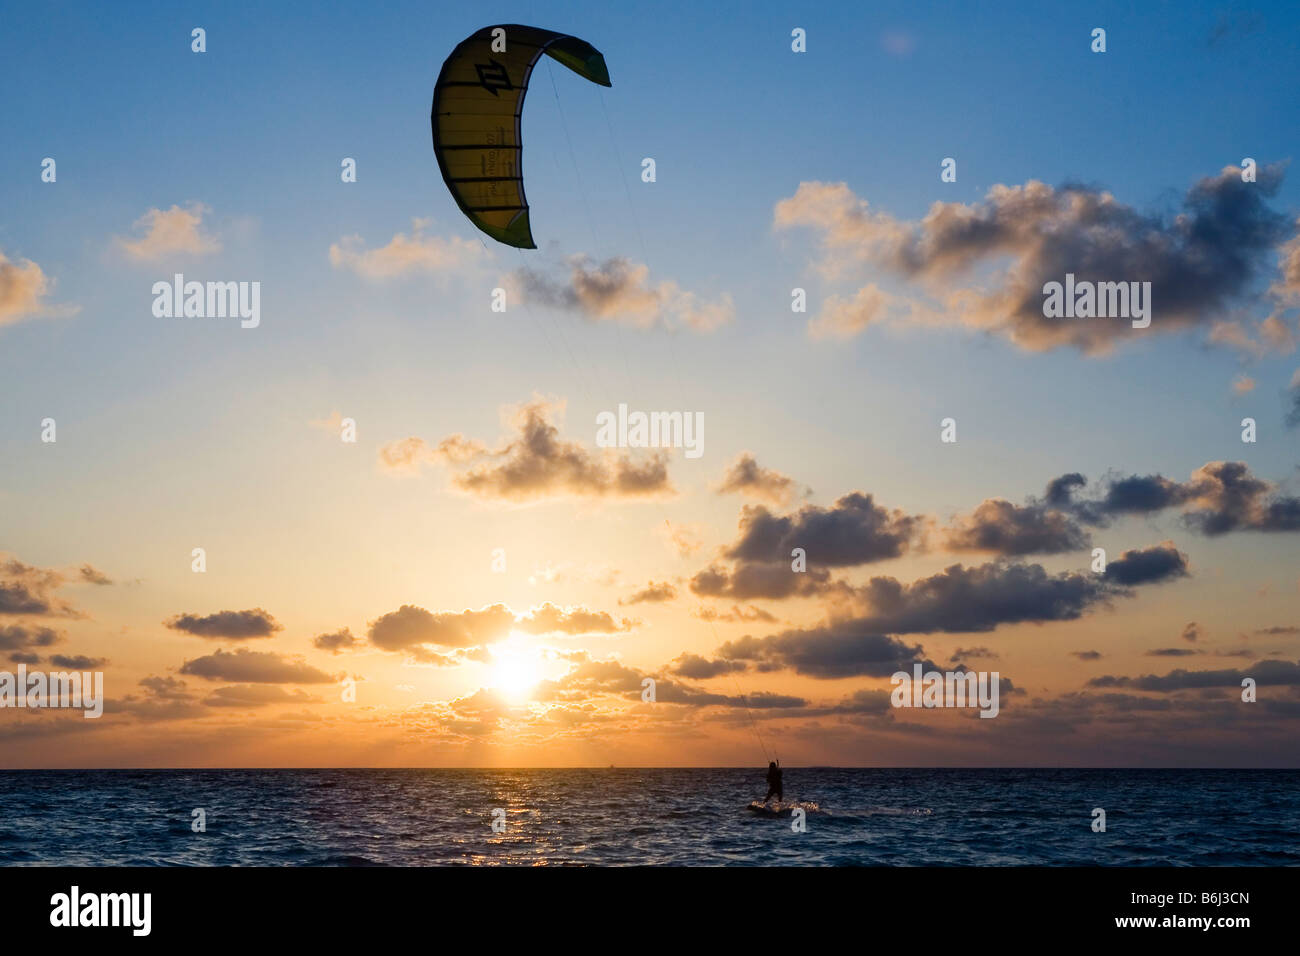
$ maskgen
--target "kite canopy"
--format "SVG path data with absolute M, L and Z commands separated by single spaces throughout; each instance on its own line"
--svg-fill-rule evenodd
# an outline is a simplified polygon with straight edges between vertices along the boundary
M 521 112 L 533 67 L 544 52 L 588 80 L 606 87 L 611 85 L 603 56 L 589 44 L 573 36 L 521 25 L 501 25 L 483 28 L 459 44 L 444 63 L 435 86 L 431 116 L 433 146 L 443 178 L 460 208 L 480 230 L 502 243 L 525 249 L 537 248 L 532 237 L 521 171 Z

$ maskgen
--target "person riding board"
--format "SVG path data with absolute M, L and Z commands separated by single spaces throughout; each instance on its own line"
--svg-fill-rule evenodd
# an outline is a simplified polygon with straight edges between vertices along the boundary
M 763 803 L 766 804 L 775 793 L 779 804 L 783 798 L 783 789 L 782 772 L 778 765 L 778 761 L 769 762 L 769 767 L 767 771 L 766 778 L 769 789 Z

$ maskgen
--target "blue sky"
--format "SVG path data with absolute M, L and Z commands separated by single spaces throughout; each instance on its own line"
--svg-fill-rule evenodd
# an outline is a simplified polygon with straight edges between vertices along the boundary
M 1131 11 L 1123 3 L 1079 11 L 1004 4 L 991 11 L 929 4 L 817 5 L 766 4 L 611 11 L 600 5 L 502 4 L 493 11 L 502 21 L 540 22 L 590 38 L 610 62 L 615 87 L 605 91 L 542 64 L 525 113 L 526 162 L 536 232 L 562 250 L 635 256 L 688 288 L 730 291 L 746 321 L 738 335 L 777 347 L 791 325 L 784 306 L 793 284 L 807 284 L 801 248 L 771 230 L 771 206 L 805 180 L 844 181 L 876 208 L 913 219 L 937 199 L 976 200 L 993 183 L 1094 182 L 1141 209 L 1161 209 L 1197 179 L 1247 155 L 1274 162 L 1293 153 L 1296 13 L 1285 4 L 1239 8 L 1178 4 Z M 351 352 L 355 319 L 335 307 L 338 291 L 315 282 L 327 243 L 354 231 L 376 244 L 417 216 L 433 218 L 435 231 L 471 235 L 440 182 L 428 146 L 427 102 L 443 51 L 477 27 L 485 11 L 455 4 L 393 4 L 361 12 L 344 4 L 300 5 L 134 5 L 107 18 L 70 4 L 9 13 L 7 148 L 0 162 L 6 188 L 3 248 L 48 264 L 62 298 L 110 310 L 139 297 L 131 277 L 95 256 L 95 242 L 123 233 L 147 207 L 199 199 L 219 218 L 253 221 L 251 242 L 229 252 L 232 266 L 266 269 L 293 295 L 295 318 L 270 322 L 262 337 L 311 335 Z M 900 387 L 934 395 L 971 360 L 971 343 L 922 336 L 903 344 L 868 336 L 842 357 L 814 347 L 789 370 L 810 389 L 829 378 L 846 408 L 896 403 Z M 1180 379 L 1230 375 L 1230 362 L 1189 348 L 1133 351 L 1087 371 L 1107 391 L 1148 404 Z M 685 377 L 727 381 L 734 335 L 679 351 Z M 1036 391 L 1048 360 L 1023 369 L 1016 355 L 976 350 L 1006 392 Z M 416 294 L 432 321 L 401 321 L 401 334 L 432 358 L 451 331 L 425 287 Z M 153 346 L 133 341 L 132 354 L 107 346 L 127 381 L 156 378 Z M 655 343 L 637 357 L 642 387 L 660 382 L 671 356 Z M 61 162 L 58 189 L 42 189 L 31 164 L 49 154 Z M 234 362 L 248 359 L 237 337 L 213 335 L 205 344 Z M 346 189 L 337 182 L 337 162 L 345 154 L 359 159 L 360 183 Z M 915 49 L 904 57 L 881 49 L 886 31 L 911 36 Z M 1092 55 L 1083 39 L 1094 24 L 1109 29 L 1109 52 Z M 1278 391 L 1291 369 L 1260 369 L 1260 396 Z M 961 164 L 958 184 L 938 183 L 937 160 L 951 154 Z M 192 23 L 208 29 L 209 53 L 193 55 L 185 38 Z M 13 376 L 50 381 L 59 371 L 19 360 Z M 809 30 L 809 54 L 789 53 L 789 25 Z M 1222 396 L 1201 392 L 1163 410 L 1180 415 L 1189 399 L 1220 409 Z M 638 160 L 648 154 L 658 162 L 659 182 L 641 184 Z M 848 367 L 880 386 L 843 394 Z M 1281 208 L 1296 207 L 1296 179 L 1288 177 L 1277 200 Z M 577 173 L 551 89 L 551 72 L 559 90 Z M 1233 28 L 1215 45 L 1208 38 L 1224 16 Z M 49 329 L 15 329 L 10 337 L 49 335 Z M 606 360 L 619 342 L 592 344 Z M 268 309 L 280 301 L 268 278 Z

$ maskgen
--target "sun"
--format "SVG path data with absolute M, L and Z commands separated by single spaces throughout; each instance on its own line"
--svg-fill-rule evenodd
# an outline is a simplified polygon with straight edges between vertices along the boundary
M 533 648 L 520 646 L 513 641 L 492 649 L 491 686 L 513 702 L 527 699 L 533 689 L 542 678 L 541 661 L 538 652 Z

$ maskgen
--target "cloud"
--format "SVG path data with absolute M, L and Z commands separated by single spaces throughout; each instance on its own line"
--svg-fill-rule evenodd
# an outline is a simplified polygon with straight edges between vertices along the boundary
M 1084 651 L 1074 651 L 1070 652 L 1072 656 L 1084 661 L 1093 661 L 1101 659 L 1102 655 L 1100 652 L 1093 650 L 1088 650 Z
M 567 258 L 563 265 L 548 272 L 524 268 L 513 271 L 508 278 L 510 292 L 519 300 L 575 313 L 593 321 L 611 321 L 640 328 L 662 327 L 673 328 L 685 327 L 700 332 L 707 332 L 734 320 L 734 306 L 729 294 L 711 302 L 702 301 L 693 293 L 682 290 L 672 279 L 653 284 L 649 280 L 649 267 L 621 257 L 595 263 L 588 256 L 578 255 Z
M 814 567 L 805 572 L 794 572 L 787 562 L 740 562 L 731 569 L 715 564 L 697 573 L 690 581 L 691 592 L 703 597 L 727 597 L 743 600 L 763 598 L 776 600 L 793 597 L 808 597 L 823 593 L 830 585 L 829 572 L 823 568 Z
M 584 608 L 562 608 L 550 603 L 546 603 L 517 618 L 513 629 L 532 634 L 542 634 L 559 633 L 571 635 L 594 633 L 615 633 L 630 630 L 637 622 L 627 618 L 616 620 L 607 612 L 590 611 Z
M 699 551 L 703 546 L 703 531 L 700 526 L 692 524 L 670 524 L 666 522 L 656 526 L 655 531 L 681 558 L 689 558 Z
M 873 282 L 861 288 L 850 298 L 833 295 L 827 297 L 819 313 L 808 321 L 808 335 L 815 340 L 831 339 L 842 340 L 851 338 L 862 332 L 872 324 L 881 323 L 897 315 L 906 306 L 906 301 L 883 290 Z
M 1179 482 L 1158 475 L 1111 477 L 1104 481 L 1100 493 L 1089 498 L 1076 498 L 1074 492 L 1083 482 L 1082 476 L 1074 475 L 1058 488 L 1058 506 L 1086 523 L 1105 526 L 1113 518 L 1129 515 L 1150 515 L 1172 508 L 1180 508 L 1187 526 L 1207 536 L 1217 536 L 1233 531 L 1285 532 L 1300 530 L 1300 498 L 1281 494 L 1275 485 L 1251 474 L 1248 466 L 1241 462 L 1211 461 L 1196 469 L 1187 482 Z
M 515 615 L 503 604 L 496 604 L 477 610 L 468 609 L 458 612 L 431 612 L 415 605 L 403 605 L 396 611 L 387 613 L 369 624 L 368 637 L 371 643 L 382 650 L 417 652 L 432 646 L 443 648 L 465 648 L 487 644 L 507 638 L 515 622 Z
M 288 690 L 275 684 L 234 684 L 216 688 L 201 701 L 208 707 L 259 707 L 271 704 L 298 704 L 315 702 L 317 699 L 299 689 Z
M 639 700 L 643 690 L 642 682 L 649 674 L 627 666 L 616 660 L 595 660 L 583 655 L 575 659 L 570 671 L 555 681 L 543 681 L 537 692 L 538 699 L 568 696 L 578 692 L 588 695 L 598 693 L 612 694 L 628 699 Z M 655 704 L 676 704 L 694 707 L 718 706 L 735 708 L 746 707 L 757 710 L 802 708 L 807 703 L 803 698 L 760 691 L 744 696 L 730 696 L 711 692 L 660 676 L 655 678 Z
M 1170 657 L 1195 656 L 1203 651 L 1189 648 L 1162 648 L 1160 649 L 1152 649 L 1145 652 L 1145 656 Z
M 1059 476 L 1048 483 L 1045 494 L 1045 503 L 1053 507 L 1064 507 L 1072 505 L 1072 497 L 1075 490 L 1086 486 L 1088 480 L 1081 474 L 1076 472 Z
M 1031 498 L 1021 506 L 1000 498 L 986 499 L 969 514 L 958 516 L 938 534 L 941 547 L 956 552 L 983 552 L 1005 557 L 1061 553 L 1089 548 L 1093 544 L 1087 526 L 1105 526 L 1122 515 L 1148 515 L 1174 507 L 1183 509 L 1185 524 L 1209 536 L 1235 529 L 1282 531 L 1300 529 L 1300 498 L 1281 496 L 1270 483 L 1254 478 L 1243 463 L 1210 462 L 1198 469 L 1185 484 L 1156 475 L 1109 476 L 1090 497 L 1083 494 L 1089 482 L 1080 472 L 1063 474 L 1049 482 L 1042 498 Z M 860 565 L 899 557 L 922 548 L 933 519 L 877 506 L 871 495 L 856 491 L 842 497 L 830 508 L 808 505 L 791 514 L 780 515 L 759 504 L 742 508 L 737 540 L 721 552 L 735 563 L 731 567 L 716 561 L 690 579 L 691 590 L 698 595 L 740 599 L 805 597 L 844 590 L 848 585 L 832 583 L 825 569 Z M 1127 551 L 1111 562 L 1105 580 L 1122 587 L 1168 580 L 1187 575 L 1187 559 L 1168 541 L 1159 547 Z M 804 548 L 811 566 L 806 575 L 792 572 L 788 557 L 795 548 Z
M 891 691 L 862 689 L 854 692 L 824 711 L 829 714 L 868 715 L 882 717 L 889 715 L 894 711 Z
M 1181 635 L 1184 640 L 1190 642 L 1196 642 L 1201 636 L 1201 632 L 1200 625 L 1195 622 L 1189 622 L 1183 629 Z
M 1280 246 L 1279 253 L 1279 273 L 1269 292 L 1284 306 L 1300 306 L 1300 234 L 1298 234 Z M 1300 228 L 1300 219 L 1296 219 L 1296 226 Z
M 668 581 L 657 583 L 651 580 L 646 587 L 635 592 L 626 599 L 620 599 L 619 605 L 632 605 L 640 603 L 660 603 L 673 600 L 677 594 L 677 589 Z
M 335 654 L 352 649 L 360 643 L 347 627 L 336 632 L 319 634 L 312 640 L 313 647 Z
M 821 679 L 835 679 L 860 676 L 887 677 L 900 670 L 910 670 L 914 662 L 923 659 L 927 669 L 943 670 L 936 664 L 924 659 L 922 646 L 910 645 L 894 637 L 864 629 L 858 621 L 846 621 L 810 629 L 795 629 L 762 638 L 749 636 L 724 643 L 716 652 L 721 661 L 751 664 L 761 670 L 790 669 L 801 675 Z
M 413 219 L 411 234 L 397 232 L 387 245 L 369 250 L 362 249 L 363 241 L 359 235 L 347 236 L 329 247 L 329 258 L 333 268 L 350 270 L 368 279 L 385 279 L 416 273 L 432 273 L 463 270 L 478 263 L 489 255 L 481 243 L 453 236 L 448 238 L 426 236 L 423 231 L 429 224 L 429 220 Z
M 752 604 L 745 607 L 735 603 L 731 610 L 723 612 L 709 606 L 701 606 L 691 613 L 700 620 L 708 621 L 737 622 L 756 622 L 775 623 L 777 619 L 773 614 Z
M 742 661 L 708 660 L 698 655 L 687 653 L 683 653 L 674 659 L 669 668 L 669 673 L 692 680 L 702 680 L 748 669 L 748 664 Z
M 102 586 L 113 585 L 112 579 L 89 564 L 83 564 L 78 570 L 81 582 Z
M 1182 485 L 1158 475 L 1130 476 L 1110 481 L 1104 497 L 1099 503 L 1100 511 L 1107 515 L 1148 514 L 1179 505 L 1187 500 L 1188 492 Z
M 30 566 L 16 559 L 0 560 L 0 615 L 18 615 L 78 618 L 84 616 L 67 602 L 59 598 L 53 593 L 66 582 L 64 575 L 57 571 Z
M 183 680 L 171 677 L 148 676 L 138 682 L 144 691 L 143 697 L 128 695 L 113 703 L 112 710 L 132 715 L 141 721 L 156 722 L 197 718 L 211 715 L 209 711 L 199 705 Z
M 150 696 L 161 699 L 183 700 L 193 697 L 188 691 L 186 682 L 180 679 L 169 677 L 150 676 L 140 680 L 138 683 L 147 690 Z
M 1005 624 L 1071 621 L 1116 597 L 1133 593 L 1100 575 L 1065 572 L 1049 575 L 1040 564 L 1008 564 L 1000 561 L 969 568 L 957 564 L 931 576 L 906 585 L 891 577 L 873 577 L 866 585 L 853 589 L 853 601 L 863 613 L 852 625 L 859 631 L 870 633 L 986 632 Z
M 292 660 L 272 652 L 257 652 L 242 647 L 232 653 L 219 649 L 211 655 L 185 661 L 180 669 L 180 673 L 214 681 L 224 681 L 234 683 L 333 683 L 339 679 L 298 660 Z
M 1166 541 L 1159 545 L 1144 549 L 1125 550 L 1120 557 L 1108 562 L 1103 577 L 1124 586 L 1130 586 L 1167 581 L 1188 575 L 1186 556 L 1178 551 L 1171 542 Z
M 69 655 L 55 654 L 50 656 L 49 660 L 52 665 L 71 670 L 88 670 L 98 668 L 108 663 L 107 658 L 95 658 L 83 655 Z
M 1297 369 L 1290 380 L 1286 394 L 1290 405 L 1285 418 L 1286 426 L 1290 429 L 1300 427 L 1300 369 Z
M 478 610 L 468 609 L 457 612 L 431 612 L 415 605 L 405 605 L 369 623 L 368 637 L 372 645 L 386 651 L 409 653 L 416 661 L 450 667 L 466 660 L 484 660 L 485 646 L 507 638 L 514 632 L 536 635 L 553 634 L 573 635 L 621 633 L 632 629 L 638 622 L 627 618 L 616 619 L 607 612 L 545 603 L 517 616 L 507 605 L 498 603 Z M 438 652 L 446 650 L 452 651 L 451 656 Z
M 233 611 L 220 611 L 204 616 L 189 614 L 179 614 L 163 623 L 169 628 L 203 638 L 240 640 L 270 637 L 283 628 L 270 613 L 259 607 L 251 610 Z
M 777 471 L 761 467 L 750 452 L 744 452 L 731 464 L 715 489 L 718 494 L 737 493 L 765 501 L 777 507 L 788 507 L 799 493 L 798 483 Z M 810 492 L 804 489 L 804 496 Z
M 11 650 L 23 650 L 38 647 L 49 647 L 58 642 L 61 638 L 59 633 L 48 627 L 32 627 L 19 624 L 15 625 L 0 626 L 0 651 Z
M 1021 507 L 1003 499 L 986 499 L 968 516 L 958 518 L 943 534 L 943 545 L 949 550 L 957 552 L 969 551 L 988 552 L 1008 556 L 1063 553 L 1087 548 L 1091 545 L 1090 537 L 1073 516 L 1039 501 Z
M 1257 359 L 1272 353 L 1280 355 L 1290 354 L 1296 347 L 1295 335 L 1282 316 L 1276 313 L 1262 320 L 1242 318 L 1215 320 L 1210 327 L 1207 341 L 1211 344 L 1231 347 Z
M 65 316 L 74 313 L 76 308 L 51 306 L 43 301 L 52 291 L 53 284 L 38 264 L 28 259 L 11 261 L 0 250 L 0 327 L 32 318 Z
M 155 261 L 177 254 L 200 256 L 220 251 L 222 245 L 215 237 L 205 234 L 202 228 L 203 215 L 212 210 L 200 203 L 191 203 L 185 208 L 175 205 L 164 211 L 153 207 L 135 223 L 136 229 L 144 232 L 143 236 L 135 239 L 117 238 L 117 242 L 130 258 L 141 261 Z
M 1276 314 L 1268 317 L 1259 325 L 1259 333 L 1263 346 L 1260 353 L 1274 352 L 1278 354 L 1289 354 L 1296 349 L 1296 338 L 1295 334 L 1282 318 Z
M 912 320 L 959 325 L 1000 335 L 1026 351 L 1042 351 L 1069 346 L 1091 355 L 1106 353 L 1121 339 L 1210 325 L 1232 307 L 1248 300 L 1254 283 L 1274 253 L 1296 233 L 1295 225 L 1265 204 L 1281 187 L 1283 165 L 1261 166 L 1255 183 L 1243 183 L 1239 169 L 1231 166 L 1194 184 L 1182 198 L 1182 208 L 1172 217 L 1141 213 L 1102 190 L 1077 184 L 1055 188 L 1033 180 L 1021 186 L 997 185 L 978 203 L 936 202 L 921 221 L 905 221 L 872 210 L 843 183 L 805 182 L 774 207 L 776 229 L 808 228 L 819 234 L 822 250 L 821 272 L 833 278 L 850 270 L 879 269 L 920 289 L 937 304 L 914 307 Z M 1153 312 L 1150 328 L 1135 329 L 1123 319 L 1059 320 L 1043 316 L 1044 283 L 1064 281 L 1067 272 L 1090 282 L 1150 281 Z M 820 322 L 837 329 L 864 327 L 867 322 L 842 319 L 843 300 L 835 300 Z
M 1300 498 L 1271 494 L 1273 487 L 1269 482 L 1253 477 L 1244 463 L 1216 461 L 1208 463 L 1193 473 L 1191 480 L 1185 488 L 1190 509 L 1187 519 L 1191 525 L 1207 535 L 1214 536 L 1237 530 L 1279 532 L 1300 530 Z
M 403 439 L 392 441 L 382 446 L 379 453 L 381 467 L 390 472 L 402 474 L 418 474 L 421 464 L 435 464 L 440 460 L 438 452 L 423 439 L 413 436 Z
M 609 452 L 597 455 L 575 442 L 563 441 L 553 420 L 562 413 L 563 404 L 538 399 L 508 411 L 507 420 L 516 433 L 495 450 L 457 434 L 443 440 L 435 450 L 416 437 L 393 443 L 381 448 L 381 463 L 391 470 L 409 470 L 424 462 L 440 461 L 466 469 L 452 478 L 458 488 L 482 498 L 520 502 L 561 496 L 643 498 L 668 496 L 675 493 L 667 472 L 668 454 L 661 452 L 639 458 Z
M 594 583 L 604 588 L 620 586 L 619 578 L 622 572 L 618 569 L 602 564 L 589 564 L 584 567 L 578 567 L 572 562 L 562 562 L 558 564 L 547 562 L 544 567 L 536 568 L 528 576 L 528 583 L 533 586 L 546 585 L 554 585 L 560 582 L 573 582 L 577 581 Z
M 1089 686 L 1104 687 L 1131 687 L 1139 690 L 1169 693 L 1189 689 L 1230 688 L 1240 691 L 1244 679 L 1253 679 L 1261 688 L 1271 686 L 1300 686 L 1300 663 L 1278 660 L 1262 660 L 1247 668 L 1238 670 L 1190 671 L 1179 669 L 1162 676 L 1150 675 L 1135 678 L 1110 676 L 1103 676 L 1089 680 Z
M 744 506 L 739 521 L 740 538 L 724 552 L 726 557 L 743 562 L 784 561 L 788 567 L 793 548 L 804 548 L 809 560 L 821 567 L 848 567 L 899 557 L 911 548 L 923 527 L 924 519 L 895 510 L 891 511 L 875 504 L 872 495 L 853 492 L 841 497 L 829 508 L 808 505 L 789 515 L 775 515 L 762 505 Z

